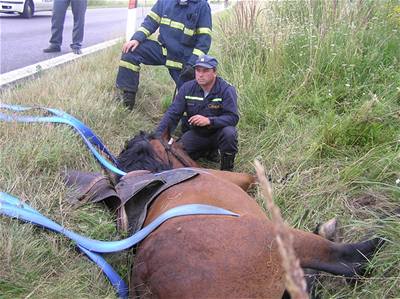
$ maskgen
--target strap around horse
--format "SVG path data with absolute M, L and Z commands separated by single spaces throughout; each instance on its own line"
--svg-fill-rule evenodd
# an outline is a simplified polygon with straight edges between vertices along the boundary
M 172 167 L 172 162 L 171 162 L 169 154 L 171 153 L 184 167 L 189 167 L 192 165 L 189 165 L 185 159 L 184 159 L 178 154 L 176 152 L 173 148 L 172 145 L 174 141 L 172 137 L 168 142 L 169 143 L 165 143 L 162 139 L 158 139 L 163 146 L 167 154 L 169 165 L 171 169 Z
M 87 238 L 66 229 L 57 223 L 44 216 L 34 209 L 17 198 L 0 191 L 0 214 L 28 222 L 51 230 L 62 234 L 76 242 L 78 247 L 94 262 L 99 266 L 116 289 L 120 297 L 127 298 L 128 292 L 128 288 L 122 279 L 113 269 L 98 253 L 105 253 L 116 252 L 127 249 L 140 242 L 145 238 L 160 225 L 167 220 L 176 217 L 188 215 L 213 215 L 240 216 L 230 211 L 214 206 L 198 204 L 192 204 L 179 206 L 168 210 L 159 216 L 152 222 L 129 238 L 117 241 L 100 241 Z

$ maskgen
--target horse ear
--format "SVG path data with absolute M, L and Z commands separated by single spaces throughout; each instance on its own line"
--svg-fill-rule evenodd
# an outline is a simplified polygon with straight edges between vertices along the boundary
M 164 140 L 168 142 L 169 141 L 171 137 L 170 132 L 168 128 L 166 128 L 163 132 L 161 136 L 162 140 Z

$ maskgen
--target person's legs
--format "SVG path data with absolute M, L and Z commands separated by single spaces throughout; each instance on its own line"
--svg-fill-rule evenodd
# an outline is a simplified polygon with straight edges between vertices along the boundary
M 73 15 L 74 23 L 72 37 L 72 42 L 70 46 L 73 50 L 78 50 L 73 52 L 80 55 L 80 47 L 81 49 L 84 33 L 85 16 L 87 5 L 87 0 L 71 0 L 71 7 Z
M 42 51 L 47 52 L 58 52 L 61 50 L 62 38 L 64 24 L 67 8 L 71 0 L 54 0 L 53 7 L 52 20 L 51 31 L 50 46 Z
M 221 153 L 221 170 L 226 170 L 230 171 L 233 170 L 235 156 L 238 150 L 237 132 L 236 128 L 232 126 L 228 126 L 223 128 L 216 133 L 216 142 Z
M 217 143 L 217 146 L 221 152 L 222 153 L 227 152 L 236 154 L 238 150 L 238 146 L 237 133 L 236 127 L 231 126 L 227 126 L 217 131 L 215 135 Z
M 184 82 L 180 77 L 181 69 L 173 68 L 168 68 L 170 75 L 174 81 L 176 85 L 176 92 L 182 86 Z M 180 122 L 181 124 L 181 129 L 183 135 L 186 132 L 190 129 L 187 116 L 185 115 L 184 114 L 181 118 Z M 176 129 L 174 128 L 173 128 L 174 130 Z
M 209 137 L 204 137 L 197 134 L 192 130 L 189 130 L 182 135 L 181 140 L 181 141 L 186 152 L 190 155 L 192 159 L 196 159 L 200 158 L 203 153 L 209 149 L 212 144 L 212 139 Z
M 131 109 L 133 108 L 135 101 L 136 93 L 138 89 L 140 65 L 142 63 L 148 65 L 165 65 L 165 57 L 162 53 L 162 47 L 158 42 L 150 40 L 146 40 L 138 46 L 133 52 L 123 53 L 120 61 L 119 68 L 116 80 L 116 87 L 122 91 L 124 103 Z
M 173 68 L 168 68 L 168 70 L 172 79 L 173 79 L 176 85 L 177 91 L 181 87 L 184 82 L 180 79 L 180 75 L 181 69 Z

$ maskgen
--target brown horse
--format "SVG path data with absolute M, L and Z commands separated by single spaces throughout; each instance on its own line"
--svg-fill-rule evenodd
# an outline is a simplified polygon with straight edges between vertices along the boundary
M 284 272 L 277 246 L 274 226 L 253 198 L 237 185 L 210 172 L 203 171 L 192 179 L 171 187 L 160 194 L 149 209 L 145 225 L 167 210 L 180 205 L 197 203 L 217 206 L 237 213 L 240 217 L 216 216 L 186 216 L 172 219 L 164 223 L 138 246 L 130 284 L 131 296 L 169 298 L 281 298 L 284 292 Z M 352 277 L 359 274 L 382 242 L 379 238 L 358 243 L 346 244 L 334 243 L 314 234 L 292 229 L 288 232 L 293 235 L 294 249 L 302 267 Z M 154 164 L 154 158 L 147 150 L 143 149 L 140 156 L 141 163 Z

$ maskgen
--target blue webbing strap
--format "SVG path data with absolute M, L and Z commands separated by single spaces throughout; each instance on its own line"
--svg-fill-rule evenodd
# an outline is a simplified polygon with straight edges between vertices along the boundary
M 106 261 L 100 254 L 94 253 L 90 251 L 79 245 L 76 246 L 82 251 L 82 252 L 86 254 L 87 257 L 100 267 L 103 272 L 109 280 L 113 286 L 115 288 L 119 298 L 128 298 L 129 290 L 128 286 L 125 282 L 113 268 L 111 265 L 106 262 Z
M 107 148 L 96 134 L 94 134 L 92 130 L 79 120 L 67 113 L 58 109 L 42 107 L 32 107 L 17 105 L 4 104 L 0 103 L 0 109 L 5 109 L 10 110 L 14 112 L 24 112 L 30 110 L 39 109 L 44 110 L 51 113 L 56 116 L 64 118 L 70 120 L 73 125 L 74 129 L 81 131 L 86 138 L 97 147 L 99 148 L 99 150 L 106 154 L 109 159 L 115 164 L 117 164 L 117 160 L 111 152 Z
M 159 216 L 152 222 L 145 227 L 128 238 L 117 241 L 100 241 L 87 238 L 68 230 L 44 216 L 28 205 L 22 202 L 17 198 L 0 191 L 0 214 L 15 218 L 41 226 L 62 234 L 68 237 L 77 243 L 78 247 L 87 250 L 82 250 L 86 255 L 89 250 L 89 258 L 99 266 L 111 282 L 117 289 L 120 294 L 126 287 L 119 275 L 110 267 L 102 257 L 94 252 L 107 253 L 120 251 L 131 247 L 141 241 L 160 225 L 167 220 L 175 217 L 189 215 L 214 215 L 239 216 L 239 215 L 224 209 L 213 206 L 198 204 L 183 205 L 170 209 Z
M 80 245 L 91 251 L 101 253 L 108 253 L 117 252 L 129 248 L 143 240 L 146 237 L 160 225 L 167 220 L 175 217 L 189 215 L 215 215 L 238 216 L 238 215 L 224 209 L 213 206 L 198 204 L 181 205 L 166 211 L 149 224 L 128 238 L 116 241 L 103 241 L 86 238 L 65 228 L 44 216 L 38 212 L 33 212 L 31 209 L 21 208 L 16 205 L 7 203 L 2 193 L 0 193 L 0 202 L 2 205 L 0 209 L 0 213 L 4 214 L 10 217 L 17 218 L 49 229 L 62 234 L 66 236 Z
M 11 115 L 5 114 L 0 112 L 0 120 L 8 122 L 12 122 L 16 121 L 21 122 L 33 122 L 56 123 L 68 124 L 69 125 L 76 129 L 76 130 L 82 138 L 84 142 L 88 147 L 97 160 L 106 168 L 122 176 L 126 174 L 126 172 L 122 171 L 112 164 L 101 155 L 96 149 L 88 138 L 96 142 L 95 144 L 98 148 L 103 150 L 106 149 L 105 153 L 113 160 L 114 164 L 116 164 L 115 159 L 102 143 L 98 137 L 87 127 L 73 117 L 61 111 L 54 109 L 46 108 L 42 108 L 44 109 L 64 116 L 49 116 L 41 117 L 21 115 Z M 13 108 L 11 109 L 18 112 L 35 108 L 12 105 L 0 104 L 0 108 L 9 109 Z M 96 138 L 92 137 L 96 136 Z
M 128 298 L 128 287 L 125 282 L 106 260 L 99 254 L 91 252 L 78 244 L 77 247 L 91 260 L 96 264 L 97 264 L 116 290 L 119 298 Z M 11 209 L 23 209 L 30 212 L 35 213 L 40 215 L 40 213 L 28 205 L 24 203 L 17 198 L 6 193 L 0 191 L 0 215 L 1 213 L 1 206 L 4 204 L 11 205 Z

